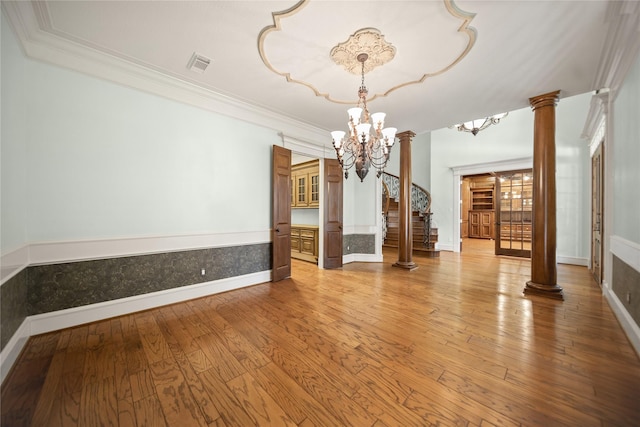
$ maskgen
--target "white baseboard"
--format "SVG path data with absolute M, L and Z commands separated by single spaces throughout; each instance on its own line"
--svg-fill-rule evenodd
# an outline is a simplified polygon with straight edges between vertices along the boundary
M 27 340 L 31 336 L 123 315 L 215 294 L 271 281 L 271 270 L 270 270 L 240 276 L 186 286 L 99 303 L 31 316 L 27 317 L 0 354 L 0 382 L 4 380 Z
M 610 285 L 606 282 L 603 282 L 603 293 L 611 308 L 639 357 L 640 355 L 640 328 L 633 319 L 617 296 L 612 290 Z
M 589 260 L 586 258 L 571 257 L 563 256 L 557 256 L 557 263 L 564 264 L 583 266 L 588 266 Z
M 343 255 L 343 264 L 346 264 L 354 262 L 383 262 L 383 256 L 375 254 L 355 254 Z
M 29 332 L 29 325 L 30 321 L 27 317 L 16 331 L 0 353 L 0 383 L 1 385 L 4 381 L 11 368 L 17 359 L 21 352 L 30 335 Z
M 454 251 L 454 249 L 453 244 L 445 244 L 438 242 L 437 242 L 435 246 L 436 249 L 442 251 Z

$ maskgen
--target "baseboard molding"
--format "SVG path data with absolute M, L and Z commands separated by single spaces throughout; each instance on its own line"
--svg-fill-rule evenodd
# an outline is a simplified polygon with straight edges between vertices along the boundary
M 30 335 L 30 318 L 25 318 L 20 327 L 16 331 L 0 353 L 0 384 L 2 384 L 7 376 L 11 368 L 17 359 L 21 352 Z
M 453 244 L 442 244 L 438 242 L 437 242 L 435 247 L 437 250 L 444 251 L 454 251 L 454 249 Z
M 354 262 L 383 262 L 383 256 L 376 254 L 350 254 L 343 256 L 343 264 L 348 264 Z
M 589 260 L 586 258 L 573 257 L 561 256 L 557 256 L 557 263 L 564 264 L 583 266 L 588 266 Z
M 604 282 L 602 287 L 604 296 L 619 322 L 639 357 L 640 355 L 640 328 L 629 314 L 622 303 L 613 291 L 607 282 Z
M 4 380 L 19 355 L 27 340 L 31 336 L 123 315 L 206 296 L 233 290 L 261 283 L 269 282 L 271 278 L 271 270 L 182 287 L 110 301 L 30 316 L 26 318 L 7 344 L 0 354 L 0 382 Z

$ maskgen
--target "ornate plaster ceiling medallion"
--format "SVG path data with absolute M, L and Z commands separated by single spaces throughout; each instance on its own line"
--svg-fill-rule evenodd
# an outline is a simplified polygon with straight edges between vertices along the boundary
M 396 48 L 385 40 L 384 35 L 378 30 L 374 28 L 364 28 L 357 31 L 353 34 L 344 42 L 340 43 L 331 49 L 330 56 L 336 64 L 344 67 L 348 72 L 358 75 L 361 73 L 361 67 L 362 63 L 357 59 L 359 54 L 366 53 L 368 57 L 364 64 L 364 72 L 367 73 L 379 66 L 386 64 L 394 58 L 396 52 Z
M 285 78 L 287 82 L 306 87 L 312 90 L 315 95 L 334 103 L 353 104 L 358 101 L 353 98 L 352 74 L 359 75 L 360 65 L 357 59 L 359 53 L 366 53 L 368 57 L 366 72 L 376 69 L 376 73 L 371 73 L 371 86 L 377 90 L 366 98 L 369 102 L 407 86 L 421 84 L 427 79 L 447 72 L 464 58 L 475 44 L 477 31 L 469 25 L 476 14 L 463 11 L 456 6 L 453 0 L 401 2 L 406 6 L 398 9 L 398 3 L 392 1 L 378 2 L 376 8 L 362 8 L 362 2 L 356 1 L 342 2 L 332 1 L 300 0 L 288 9 L 272 13 L 273 24 L 263 28 L 258 37 L 258 50 L 264 65 L 273 72 Z M 341 43 L 334 38 L 334 34 L 347 34 L 353 30 L 352 21 L 353 15 L 366 25 Z M 377 28 L 384 28 L 387 37 L 392 36 L 393 45 L 389 43 Z M 417 45 L 421 54 L 414 54 Z M 419 25 L 407 25 L 406 22 L 419 23 Z

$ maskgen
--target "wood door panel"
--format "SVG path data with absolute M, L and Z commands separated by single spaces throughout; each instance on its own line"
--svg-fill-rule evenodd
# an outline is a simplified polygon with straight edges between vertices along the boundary
M 291 151 L 287 149 L 274 145 L 273 148 L 273 192 L 272 196 L 273 200 L 272 259 L 272 281 L 278 281 L 291 276 L 291 164 Z
M 342 247 L 343 233 L 342 226 L 343 214 L 342 210 L 343 188 L 343 182 L 342 169 L 339 163 L 336 159 L 325 159 L 324 178 L 324 249 L 323 264 L 324 268 L 329 269 L 342 267 Z

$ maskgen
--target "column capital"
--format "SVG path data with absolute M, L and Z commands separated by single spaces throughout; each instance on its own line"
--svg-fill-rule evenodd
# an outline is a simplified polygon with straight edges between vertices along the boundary
M 413 131 L 409 130 L 408 130 L 396 134 L 396 138 L 397 136 L 400 140 L 400 142 L 403 142 L 407 140 L 410 142 L 412 137 L 413 138 L 416 134 Z
M 555 107 L 558 102 L 560 91 L 549 92 L 545 94 L 539 95 L 535 97 L 529 98 L 529 100 L 532 110 L 536 111 L 535 110 L 542 107 L 552 106 Z

